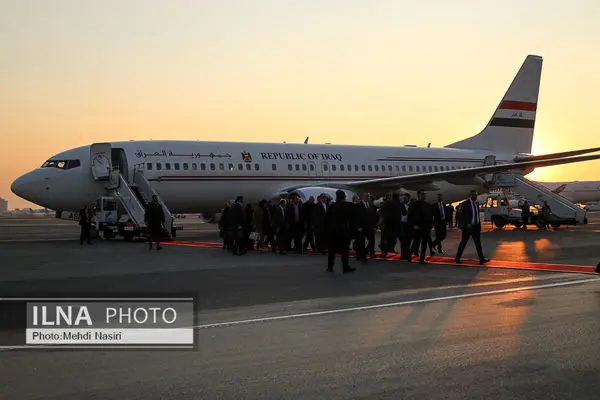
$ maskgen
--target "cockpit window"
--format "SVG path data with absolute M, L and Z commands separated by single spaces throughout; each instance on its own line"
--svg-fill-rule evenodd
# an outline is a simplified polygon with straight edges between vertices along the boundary
M 78 167 L 81 165 L 79 160 L 48 160 L 40 167 L 43 168 L 56 168 L 66 170 Z

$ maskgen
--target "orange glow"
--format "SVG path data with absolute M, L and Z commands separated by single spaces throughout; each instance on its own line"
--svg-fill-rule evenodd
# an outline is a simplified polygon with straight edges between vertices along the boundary
M 504 260 L 508 260 L 520 262 L 525 262 L 530 260 L 526 250 L 526 245 L 524 241 L 499 241 L 491 258 L 491 259 Z

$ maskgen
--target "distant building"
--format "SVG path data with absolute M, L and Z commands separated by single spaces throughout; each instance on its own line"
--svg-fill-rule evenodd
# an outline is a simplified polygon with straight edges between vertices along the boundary
M 0 214 L 3 214 L 8 212 L 8 202 L 6 199 L 2 198 L 0 198 Z

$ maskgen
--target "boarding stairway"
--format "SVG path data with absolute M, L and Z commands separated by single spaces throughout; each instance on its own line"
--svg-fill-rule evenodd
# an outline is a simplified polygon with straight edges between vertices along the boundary
M 494 175 L 492 186 L 503 189 L 510 189 L 511 192 L 518 194 L 526 198 L 529 202 L 539 206 L 543 206 L 545 201 L 550 208 L 551 218 L 563 224 L 587 224 L 587 212 L 582 208 L 572 202 L 560 194 L 555 193 L 541 185 L 528 179 L 517 173 L 498 173 Z
M 142 203 L 146 204 L 151 201 L 153 196 L 155 195 L 162 209 L 165 219 L 163 227 L 164 231 L 170 240 L 173 236 L 173 218 L 171 212 L 156 191 L 151 186 L 145 176 L 142 169 L 134 168 L 132 181 L 130 185 L 132 189 L 138 196 Z
M 113 169 L 110 173 L 109 182 L 106 188 L 112 196 L 116 198 L 122 206 L 134 224 L 138 227 L 144 229 L 146 228 L 145 216 L 147 204 L 152 200 L 152 196 L 156 195 L 159 203 L 162 207 L 165 219 L 163 227 L 163 233 L 166 239 L 172 239 L 173 235 L 172 224 L 173 219 L 171 213 L 155 190 L 151 186 L 143 174 L 143 170 L 134 169 L 133 179 L 129 183 L 118 169 Z

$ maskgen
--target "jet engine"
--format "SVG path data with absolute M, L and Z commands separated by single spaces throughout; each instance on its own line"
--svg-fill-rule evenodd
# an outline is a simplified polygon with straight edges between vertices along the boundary
M 288 194 L 289 195 L 297 194 L 301 198 L 303 202 L 307 200 L 312 196 L 316 199 L 319 195 L 324 194 L 328 196 L 334 202 L 336 197 L 336 191 L 339 189 L 324 187 L 308 187 L 304 188 L 301 188 L 290 191 Z M 346 201 L 352 201 L 352 197 L 358 193 L 345 189 L 340 189 L 346 193 Z

